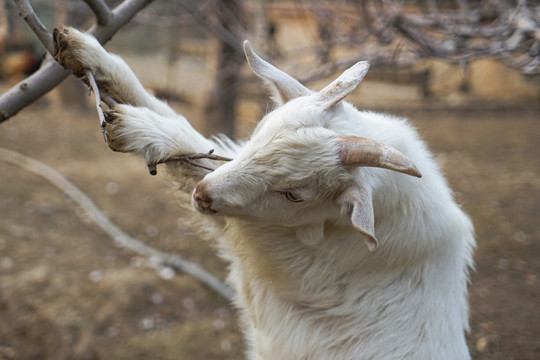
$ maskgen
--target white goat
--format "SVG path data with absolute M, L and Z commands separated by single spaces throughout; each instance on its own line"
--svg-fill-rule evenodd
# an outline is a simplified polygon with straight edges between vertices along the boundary
M 227 139 L 213 140 L 205 138 L 192 128 L 186 119 L 146 92 L 130 69 L 119 57 L 109 54 L 90 36 L 68 28 L 56 33 L 59 61 L 76 72 L 89 68 L 96 77 L 99 86 L 118 101 L 108 129 L 112 149 L 141 155 L 150 165 L 184 154 L 215 152 L 235 159 L 225 164 L 206 159 L 201 161 L 218 168 L 213 172 L 179 161 L 166 163 L 180 189 L 207 223 L 212 223 L 221 253 L 230 263 L 229 283 L 236 290 L 236 304 L 240 310 L 250 359 L 470 359 L 464 334 L 468 327 L 467 281 L 474 243 L 472 223 L 457 204 L 439 168 L 417 133 L 405 120 L 381 114 L 359 111 L 342 99 L 355 89 L 367 71 L 368 63 L 359 62 L 321 91 L 313 92 L 285 73 L 259 58 L 246 41 L 245 50 L 250 66 L 273 90 L 278 107 L 263 118 L 248 141 L 240 146 Z

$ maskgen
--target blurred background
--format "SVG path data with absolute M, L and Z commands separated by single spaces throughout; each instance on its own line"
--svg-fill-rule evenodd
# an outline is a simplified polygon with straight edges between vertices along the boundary
M 122 56 L 149 90 L 166 101 L 205 135 L 222 133 L 239 138 L 247 138 L 259 119 L 272 108 L 265 89 L 246 64 L 240 44 L 247 38 L 257 52 L 313 89 L 320 89 L 354 62 L 368 59 L 372 67 L 362 84 L 347 100 L 359 108 L 386 112 L 409 118 L 422 134 L 447 176 L 458 201 L 474 220 L 477 234 L 476 269 L 471 275 L 471 330 L 467 339 L 474 359 L 540 359 L 540 227 L 540 1 L 383 1 L 155 0 L 107 43 L 106 49 Z M 42 178 L 0 160 L 0 359 L 242 359 L 244 348 L 234 309 L 221 297 L 196 280 L 115 245 L 74 202 Z M 54 90 L 0 126 L 0 146 L 20 152 L 55 168 L 89 195 L 117 225 L 136 238 L 163 251 L 182 254 L 223 279 L 227 270 L 210 245 L 199 239 L 186 224 L 164 171 L 151 178 L 142 159 L 111 152 L 103 141 L 92 99 L 80 81 L 71 76 Z M 45 50 L 21 18 L 11 0 L 0 2 L 0 95 L 40 67 Z M 86 2 L 77 0 L 35 1 L 31 3 L 50 31 L 59 23 L 88 29 L 95 20 Z M 106 1 L 112 9 L 121 1 Z

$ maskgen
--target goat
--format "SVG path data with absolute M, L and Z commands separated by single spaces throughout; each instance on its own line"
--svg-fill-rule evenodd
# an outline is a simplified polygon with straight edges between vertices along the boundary
M 113 150 L 138 154 L 149 164 L 165 162 L 186 204 L 191 203 L 199 220 L 212 225 L 213 235 L 222 256 L 231 264 L 228 282 L 235 290 L 235 302 L 240 311 L 249 359 L 470 359 L 464 335 L 468 328 L 467 282 L 475 243 L 472 222 L 457 204 L 436 162 L 417 132 L 406 120 L 383 114 L 358 110 L 343 99 L 358 86 L 370 66 L 365 62 L 358 62 L 321 91 L 309 90 L 292 77 L 259 57 L 246 41 L 244 47 L 249 65 L 271 90 L 277 107 L 261 120 L 248 141 L 237 143 L 226 138 L 208 139 L 194 130 L 186 119 L 146 92 L 134 74 L 121 58 L 106 52 L 94 38 L 71 28 L 65 28 L 55 33 L 58 61 L 77 74 L 88 68 L 95 75 L 98 85 L 119 103 L 110 114 L 109 145 Z M 167 161 L 187 154 L 206 153 L 211 149 L 234 160 L 226 163 L 205 159 L 200 161 L 217 169 L 211 171 L 180 161 Z

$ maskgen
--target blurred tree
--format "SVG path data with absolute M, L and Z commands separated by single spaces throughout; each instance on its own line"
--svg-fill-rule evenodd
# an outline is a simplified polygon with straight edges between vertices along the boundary
M 234 136 L 237 111 L 236 110 L 241 80 L 241 69 L 245 63 L 245 59 L 243 53 L 238 51 L 237 47 L 240 41 L 232 44 L 223 39 L 217 39 L 217 52 L 216 66 L 213 86 L 208 98 L 205 111 L 206 115 L 205 122 L 205 127 L 215 133 L 222 133 L 230 137 Z M 244 32 L 243 27 L 243 18 L 244 14 L 243 5 L 241 0 L 225 0 L 221 1 L 216 1 L 216 6 L 217 24 L 222 28 L 239 39 Z
M 338 60 L 329 63 L 304 77 L 303 81 L 310 81 L 351 65 L 360 59 L 370 60 L 375 66 L 409 67 L 422 59 L 435 58 L 464 66 L 476 59 L 489 57 L 496 58 L 526 75 L 540 74 L 540 5 L 539 1 L 509 0 L 494 0 L 476 1 L 460 0 L 430 1 L 358 0 L 334 2 L 307 1 L 319 23 L 330 29 L 331 37 L 322 36 L 320 42 L 328 48 L 335 47 L 358 48 L 361 56 Z
M 291 3 L 290 11 L 303 11 L 315 21 L 316 43 L 311 47 L 303 45 L 299 48 L 286 48 L 294 60 L 304 53 L 318 54 L 318 64 L 309 64 L 299 77 L 302 82 L 309 82 L 329 75 L 347 67 L 360 60 L 366 60 L 379 67 L 407 68 L 426 58 L 435 58 L 462 65 L 465 70 L 468 63 L 478 58 L 491 57 L 499 59 L 524 74 L 533 75 L 540 73 L 540 3 L 536 1 L 514 0 L 455 0 L 397 1 L 353 0 L 331 1 L 305 0 Z M 272 44 L 260 44 L 262 48 L 271 48 L 270 55 L 289 56 L 278 44 L 279 26 L 277 19 L 258 15 L 277 5 L 271 1 L 215 0 L 196 1 L 192 0 L 175 1 L 161 0 L 159 8 L 167 10 L 167 20 L 148 17 L 156 26 L 176 25 L 188 17 L 195 20 L 217 39 L 215 81 L 206 106 L 207 126 L 214 131 L 233 135 L 240 70 L 243 59 L 241 43 L 248 33 L 244 28 L 254 29 L 262 24 L 244 21 L 253 18 L 257 22 L 264 21 L 272 36 L 263 36 L 263 42 L 271 38 Z M 9 118 L 67 77 L 65 72 L 46 61 L 41 70 L 24 82 L 24 92 L 19 84 L 0 97 L 0 122 Z M 97 18 L 97 25 L 92 28 L 102 41 L 107 40 L 118 28 L 117 24 L 129 22 L 134 13 L 129 16 L 115 16 L 112 20 L 107 18 L 111 14 L 104 0 L 85 0 Z M 141 9 L 152 0 L 124 0 L 116 9 Z M 358 56 L 333 58 L 333 51 L 340 48 L 357 49 Z M 40 38 L 45 43 L 50 42 L 46 35 Z M 28 3 L 28 1 L 13 0 L 17 3 Z M 279 6 L 290 3 L 280 1 Z

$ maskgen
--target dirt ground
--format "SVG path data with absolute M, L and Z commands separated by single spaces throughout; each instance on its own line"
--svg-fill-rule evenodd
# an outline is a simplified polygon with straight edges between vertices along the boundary
M 58 190 L 41 178 L 10 164 L 0 162 L 0 359 L 243 359 L 243 346 L 235 312 L 226 301 L 194 279 L 180 273 L 170 276 L 144 258 L 118 247 L 88 219 L 87 215 Z M 540 113 L 536 111 L 408 111 L 393 111 L 411 118 L 441 162 L 459 201 L 474 220 L 477 233 L 476 270 L 471 276 L 471 332 L 467 339 L 474 359 L 540 359 L 540 229 L 538 225 L 540 218 Z M 0 146 L 20 152 L 52 166 L 82 189 L 126 232 L 161 250 L 180 253 L 223 278 L 227 267 L 214 255 L 210 245 L 198 239 L 191 230 L 182 224 L 182 210 L 176 205 L 162 170 L 156 177 L 149 176 L 142 160 L 129 155 L 113 153 L 104 145 L 94 110 L 63 109 L 41 102 L 22 112 L 15 118 L 0 125 Z

